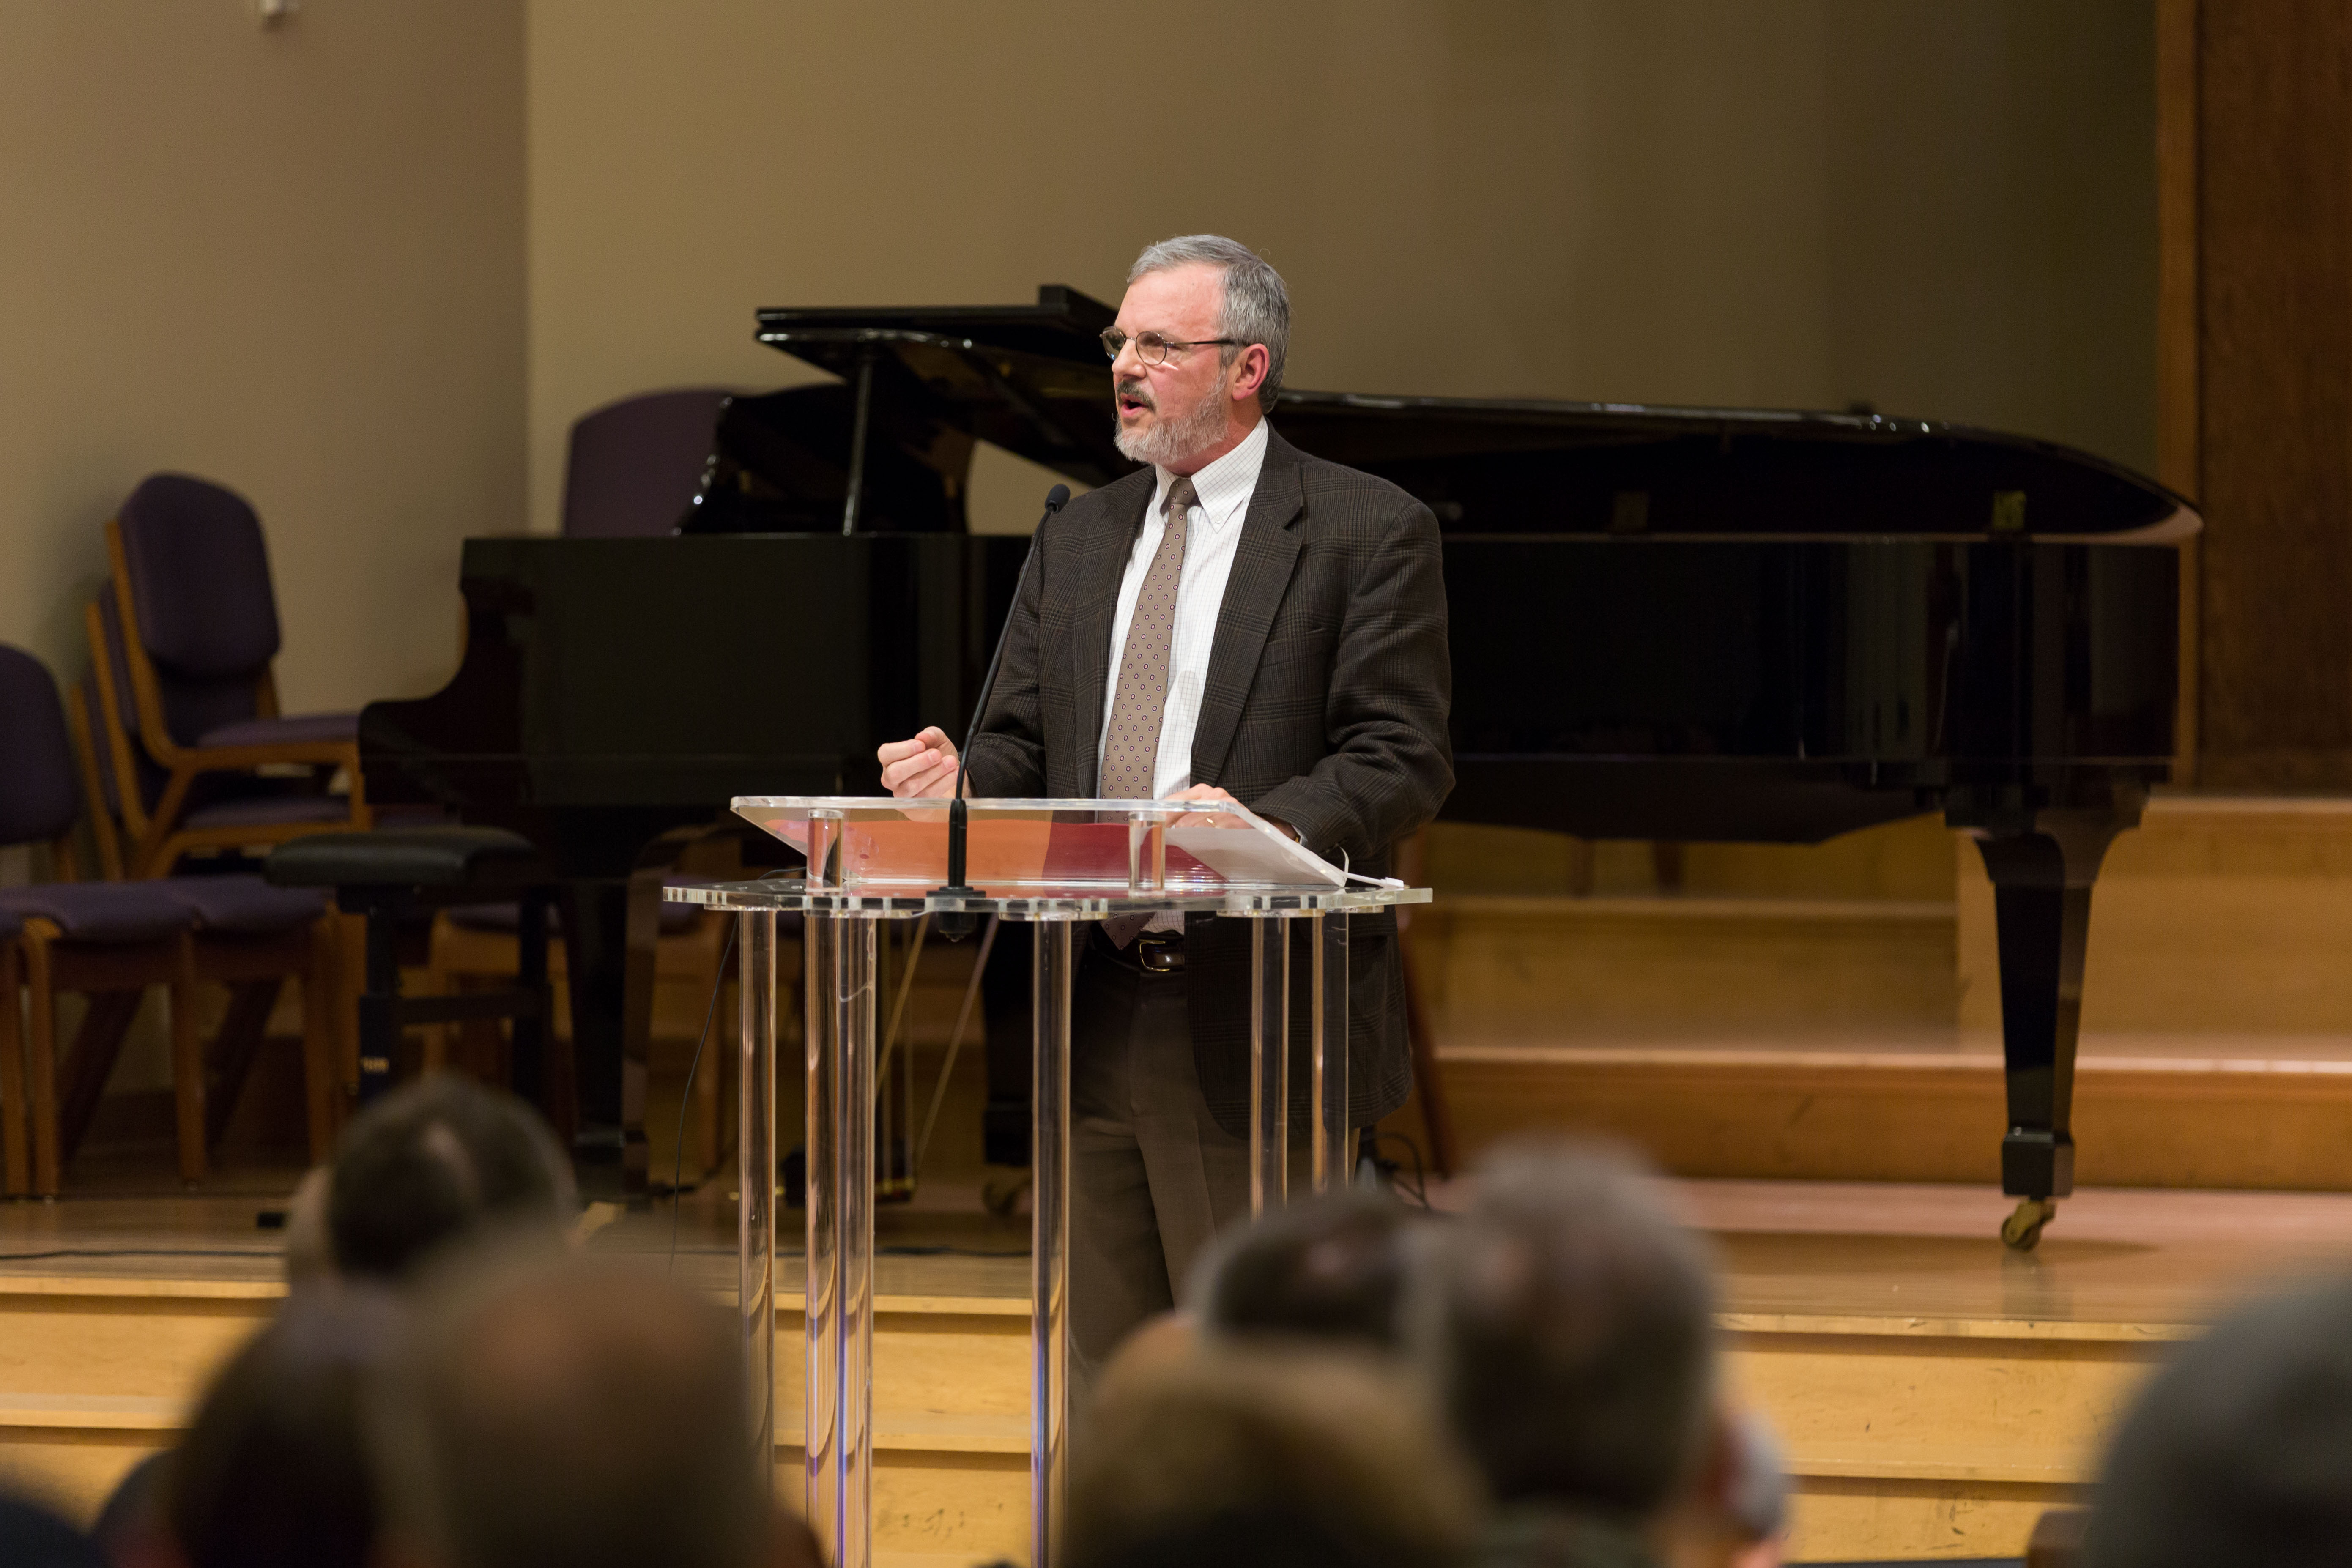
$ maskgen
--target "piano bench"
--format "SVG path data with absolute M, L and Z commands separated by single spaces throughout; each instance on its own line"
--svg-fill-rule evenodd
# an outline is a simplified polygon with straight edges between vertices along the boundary
M 404 1027 L 482 1018 L 511 1020 L 514 1089 L 528 1100 L 541 1098 L 544 1037 L 551 1014 L 547 978 L 548 910 L 554 890 L 535 846 L 519 835 L 495 828 L 453 826 L 317 834 L 274 847 L 264 863 L 264 878 L 274 885 L 331 889 L 344 913 L 363 917 L 365 932 L 364 983 L 356 998 L 357 1100 L 364 1106 L 390 1088 L 396 1043 Z M 519 971 L 515 986 L 457 995 L 403 997 L 396 941 L 402 921 L 415 911 L 489 900 L 518 900 Z

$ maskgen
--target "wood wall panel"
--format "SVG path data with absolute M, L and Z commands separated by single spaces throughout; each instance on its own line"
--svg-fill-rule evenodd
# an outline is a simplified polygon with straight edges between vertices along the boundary
M 2199 383 L 2199 479 L 2209 525 L 2201 552 L 2201 783 L 2244 789 L 2352 785 L 2352 618 L 2343 607 L 2352 583 L 2352 10 L 2336 0 L 2237 0 L 2197 8 Z

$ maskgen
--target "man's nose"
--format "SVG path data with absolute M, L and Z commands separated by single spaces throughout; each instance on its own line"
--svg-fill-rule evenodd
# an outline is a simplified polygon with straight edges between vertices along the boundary
M 1129 377 L 1140 379 L 1146 368 L 1134 339 L 1130 337 L 1123 342 L 1112 363 L 1115 384 L 1118 380 Z

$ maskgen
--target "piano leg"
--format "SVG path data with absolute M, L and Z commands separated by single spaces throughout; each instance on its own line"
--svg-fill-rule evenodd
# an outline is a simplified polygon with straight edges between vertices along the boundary
M 648 1162 L 644 1113 L 661 883 L 658 877 L 574 881 L 567 889 L 563 928 L 580 1118 L 573 1150 L 583 1197 L 641 1198 L 646 1191 Z
M 2074 1184 L 2074 1148 L 2070 1125 L 2085 944 L 2093 884 L 2105 851 L 2117 833 L 2137 824 L 2140 796 L 2126 794 L 2106 807 L 1987 814 L 1990 820 L 1969 821 L 1957 809 L 1950 819 L 1973 833 L 1995 890 L 2008 1120 L 2001 1154 L 2003 1193 L 2021 1200 L 2001 1228 L 2004 1244 L 2016 1250 L 2031 1250 Z

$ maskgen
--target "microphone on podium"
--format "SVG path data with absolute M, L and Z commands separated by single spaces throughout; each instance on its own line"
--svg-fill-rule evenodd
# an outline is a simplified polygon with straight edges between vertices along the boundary
M 950 812 L 947 883 L 934 891 L 946 895 L 978 896 L 978 890 L 966 885 L 968 814 L 965 800 L 966 762 L 992 694 L 1013 612 L 1017 610 L 1036 547 L 1034 534 L 1016 581 L 1011 609 L 999 636 L 958 756 L 958 777 Z M 947 912 L 935 916 L 932 926 L 946 941 L 960 942 L 978 930 L 979 916 L 962 912 Z M 1066 485 L 1056 483 L 1047 493 L 1038 530 L 1066 503 L 1071 494 Z

